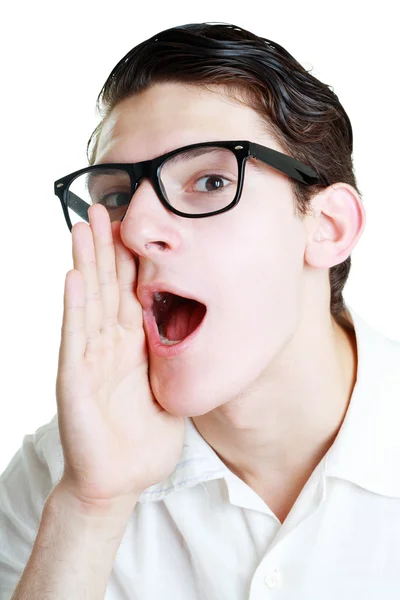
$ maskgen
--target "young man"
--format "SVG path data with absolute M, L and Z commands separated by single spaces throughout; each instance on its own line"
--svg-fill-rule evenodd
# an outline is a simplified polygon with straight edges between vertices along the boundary
M 370 328 L 343 300 L 342 289 L 349 273 L 350 255 L 365 228 L 365 213 L 351 165 L 352 133 L 348 117 L 331 89 L 311 76 L 280 46 L 233 26 L 200 24 L 167 30 L 139 45 L 118 63 L 102 90 L 104 117 L 96 132 L 89 165 L 54 183 L 73 241 L 74 269 L 67 274 L 57 390 L 58 416 L 25 441 L 1 479 L 0 504 L 4 532 L 0 553 L 0 600 L 44 598 L 173 599 L 303 598 L 308 600 L 398 598 L 399 589 L 400 479 L 397 466 L 400 454 L 395 411 L 400 389 L 400 345 Z

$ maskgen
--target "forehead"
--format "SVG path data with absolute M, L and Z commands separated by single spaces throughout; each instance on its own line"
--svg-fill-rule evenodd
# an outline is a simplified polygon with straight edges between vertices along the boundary
M 134 162 L 150 159 L 181 146 L 206 141 L 245 139 L 259 142 L 280 151 L 279 145 L 268 131 L 266 125 L 254 110 L 224 95 L 220 89 L 205 90 L 198 87 L 172 83 L 154 85 L 139 94 L 121 101 L 113 110 L 105 122 L 100 135 L 95 162 Z

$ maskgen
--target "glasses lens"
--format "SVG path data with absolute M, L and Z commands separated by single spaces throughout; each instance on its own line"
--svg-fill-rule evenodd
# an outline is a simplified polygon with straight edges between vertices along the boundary
M 235 199 L 238 183 L 238 165 L 236 157 L 233 152 L 227 149 L 214 146 L 206 146 L 182 152 L 173 156 L 162 165 L 159 176 L 162 190 L 169 204 L 181 212 L 192 214 L 212 213 L 226 207 Z
M 101 203 L 107 208 L 111 222 L 122 219 L 126 212 L 131 198 L 131 182 L 128 174 L 123 170 L 108 168 L 91 171 L 84 173 L 76 178 L 71 184 L 67 192 L 67 201 L 69 216 L 73 227 L 79 221 L 89 222 L 88 214 L 87 212 L 90 205 L 97 203 Z

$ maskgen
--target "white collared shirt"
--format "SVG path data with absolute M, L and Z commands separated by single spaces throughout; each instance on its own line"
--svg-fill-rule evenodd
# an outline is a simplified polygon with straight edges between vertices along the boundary
M 283 525 L 256 492 L 229 470 L 199 433 L 190 419 L 186 419 L 186 437 L 180 461 L 169 477 L 144 491 L 133 511 L 118 550 L 104 600 L 322 600 L 399 600 L 400 594 L 400 342 L 389 339 L 373 329 L 349 307 L 357 338 L 358 358 L 357 380 L 345 419 L 333 444 L 309 478 Z M 22 445 L 0 478 L 0 600 L 9 600 L 30 556 L 45 500 L 63 473 L 63 457 L 56 414 L 51 421 L 23 439 Z

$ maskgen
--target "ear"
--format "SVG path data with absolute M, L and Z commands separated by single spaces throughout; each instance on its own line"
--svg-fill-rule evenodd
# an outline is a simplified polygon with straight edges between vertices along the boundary
M 366 224 L 366 213 L 360 197 L 354 188 L 348 184 L 340 182 L 333 184 L 315 195 L 311 202 L 313 214 L 305 220 L 306 233 L 307 237 L 304 257 L 307 264 L 313 267 L 326 269 L 343 262 L 348 258 L 363 232 Z

